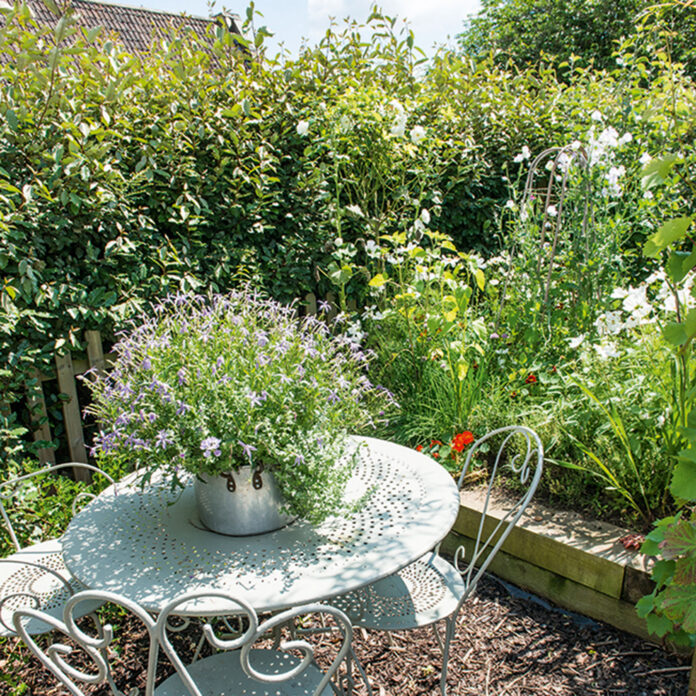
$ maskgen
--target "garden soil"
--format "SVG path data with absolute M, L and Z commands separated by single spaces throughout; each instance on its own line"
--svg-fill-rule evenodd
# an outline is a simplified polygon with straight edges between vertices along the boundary
M 480 696 L 586 696 L 620 694 L 632 696 L 686 696 L 690 664 L 687 658 L 670 655 L 657 646 L 607 626 L 550 606 L 488 576 L 481 581 L 477 594 L 459 618 L 448 678 L 448 695 L 453 696 L 475 695 Z M 429 629 L 393 634 L 390 641 L 386 634 L 356 629 L 354 648 L 369 676 L 375 696 L 436 696 L 438 689 L 440 654 L 433 633 Z M 25 682 L 29 691 L 18 691 L 0 682 L 1 695 L 61 696 L 66 693 L 24 649 L 12 641 L 0 655 L 0 674 L 11 674 Z M 142 696 L 147 642 L 145 631 L 133 622 L 117 638 L 121 646 L 115 662 L 115 676 L 117 684 L 139 687 Z M 328 638 L 323 638 L 317 654 L 320 661 L 329 656 L 335 647 Z M 86 687 L 85 694 L 105 696 L 109 693 L 105 687 Z M 358 683 L 357 694 L 363 696 L 368 692 Z M 172 671 L 168 664 L 161 664 L 162 672 Z

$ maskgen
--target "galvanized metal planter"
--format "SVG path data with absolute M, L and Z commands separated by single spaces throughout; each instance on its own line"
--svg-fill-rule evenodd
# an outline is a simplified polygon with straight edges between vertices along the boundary
M 281 513 L 280 509 L 284 501 L 271 472 L 248 466 L 242 466 L 239 471 L 232 471 L 214 476 L 199 474 L 195 479 L 194 488 L 200 521 L 206 528 L 218 533 L 235 536 L 242 536 L 260 534 L 280 529 L 293 521 L 295 517 Z

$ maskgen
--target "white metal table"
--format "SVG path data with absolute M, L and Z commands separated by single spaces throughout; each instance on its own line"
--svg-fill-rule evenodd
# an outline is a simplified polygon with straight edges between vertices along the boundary
M 334 597 L 366 585 L 395 572 L 417 559 L 443 539 L 455 522 L 459 504 L 458 491 L 450 475 L 433 460 L 410 449 L 381 440 L 354 437 L 359 459 L 346 490 L 346 500 L 354 501 L 369 492 L 367 502 L 355 512 L 331 517 L 315 528 L 301 519 L 275 532 L 247 537 L 234 537 L 217 534 L 202 527 L 197 517 L 192 486 L 173 492 L 162 482 L 153 481 L 143 488 L 126 480 L 107 489 L 72 520 L 62 540 L 64 560 L 70 571 L 88 588 L 118 592 L 155 613 L 177 594 L 209 589 L 226 591 L 246 600 L 258 611 L 274 611 Z M 212 598 L 181 606 L 180 615 L 218 614 L 222 610 Z

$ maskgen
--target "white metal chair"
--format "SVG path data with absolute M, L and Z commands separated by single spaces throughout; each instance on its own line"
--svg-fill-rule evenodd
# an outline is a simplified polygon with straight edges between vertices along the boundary
M 72 462 L 50 466 L 0 483 L 0 515 L 16 552 L 5 558 L 0 559 L 0 636 L 5 637 L 15 635 L 12 625 L 12 615 L 15 610 L 29 606 L 43 611 L 54 617 L 59 617 L 68 598 L 84 587 L 71 574 L 63 563 L 60 539 L 51 539 L 23 547 L 20 543 L 6 506 L 24 487 L 37 477 L 57 470 L 78 468 L 100 474 L 113 484 L 113 479 L 98 468 L 88 464 Z M 34 634 L 42 633 L 49 629 L 47 624 L 30 622 L 25 629 Z M 95 495 L 87 492 L 80 492 L 73 499 L 73 514 L 79 501 Z M 99 604 L 81 605 L 85 613 L 91 613 Z
M 500 443 L 489 473 L 484 503 L 476 538 L 464 568 L 462 562 L 466 554 L 463 546 L 456 550 L 453 565 L 439 555 L 439 547 L 400 571 L 366 587 L 333 599 L 331 603 L 345 611 L 354 625 L 369 629 L 391 631 L 408 630 L 431 625 L 443 654 L 440 687 L 442 695 L 446 696 L 446 681 L 450 647 L 455 631 L 457 617 L 464 604 L 474 592 L 478 582 L 496 553 L 522 515 L 536 490 L 543 468 L 543 446 L 535 432 L 523 426 L 510 426 L 492 431 L 474 443 L 468 452 L 458 484 L 461 488 L 470 469 L 475 453 L 489 453 L 491 444 Z M 524 492 L 515 498 L 500 521 L 492 527 L 484 524 L 489 506 L 493 486 L 506 468 L 519 480 Z M 441 620 L 445 624 L 444 641 L 435 624 Z
M 146 628 L 149 640 L 144 696 L 324 696 L 353 693 L 350 672 L 352 628 L 349 620 L 342 612 L 332 607 L 316 604 L 285 611 L 259 624 L 256 612 L 248 603 L 227 593 L 204 591 L 182 595 L 168 604 L 156 618 L 135 603 L 114 593 L 85 590 L 74 595 L 66 602 L 62 621 L 36 609 L 26 608 L 15 611 L 13 621 L 16 631 L 40 661 L 73 696 L 85 696 L 77 682 L 92 684 L 108 683 L 114 695 L 133 692 L 130 685 L 120 692 L 114 680 L 109 660 L 114 634 L 112 624 L 103 625 L 92 636 L 77 625 L 76 619 L 84 613 L 80 604 L 107 603 L 124 608 Z M 181 632 L 172 626 L 173 613 L 185 604 L 187 610 L 195 611 L 197 600 L 219 598 L 229 605 L 230 613 L 240 620 L 240 630 L 231 638 L 218 637 L 214 626 L 219 619 L 203 620 L 202 631 L 215 653 L 186 665 L 170 637 L 170 632 Z M 322 629 L 335 631 L 339 639 L 335 656 L 327 669 L 322 670 L 315 661 L 312 643 L 296 638 L 295 633 L 285 642 L 267 640 L 264 647 L 254 647 L 257 641 L 268 637 L 268 632 L 295 624 L 295 620 L 308 614 L 329 616 L 333 624 Z M 43 651 L 25 627 L 31 621 L 44 623 L 63 636 Z M 160 647 L 177 671 L 159 685 L 155 685 Z M 76 665 L 76 652 L 83 652 L 93 664 L 92 672 Z M 114 612 L 115 616 L 124 617 L 124 612 Z M 301 652 L 301 658 L 289 651 Z

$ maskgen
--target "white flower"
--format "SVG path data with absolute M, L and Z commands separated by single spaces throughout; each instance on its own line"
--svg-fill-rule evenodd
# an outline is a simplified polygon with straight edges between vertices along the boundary
M 620 353 L 617 348 L 613 343 L 607 341 L 603 341 L 602 343 L 592 346 L 597 353 L 600 359 L 606 359 L 610 358 L 619 357 Z
M 398 137 L 402 137 L 405 132 L 407 117 L 404 107 L 396 100 L 391 100 L 390 105 L 396 112 L 396 117 L 391 129 L 391 134 Z
M 339 129 L 342 133 L 346 133 L 352 130 L 353 126 L 352 120 L 347 114 L 343 114 L 339 120 Z
M 421 126 L 417 125 L 412 128 L 410 132 L 410 137 L 411 141 L 414 145 L 418 145 L 425 137 L 426 133 L 425 129 Z
M 554 164 L 553 160 L 548 160 L 550 161 L 547 161 L 545 166 L 546 170 L 550 171 L 554 168 Z
M 618 143 L 619 145 L 623 145 L 629 143 L 633 140 L 633 136 L 630 132 L 626 132 L 624 135 L 619 138 Z
M 525 160 L 527 160 L 531 157 L 531 152 L 527 145 L 523 145 L 521 152 L 513 159 L 514 163 L 520 163 Z
M 516 209 L 516 205 L 514 201 L 511 199 L 510 199 L 506 202 L 505 207 L 511 210 L 515 210 Z
M 621 299 L 625 298 L 628 294 L 628 291 L 622 288 L 615 288 L 612 292 L 610 297 L 613 299 Z
M 296 130 L 298 135 L 303 136 L 307 134 L 309 128 L 309 124 L 306 120 L 302 120 L 298 122 Z
M 553 205 L 549 205 L 546 210 L 547 215 L 554 218 L 557 217 L 558 213 L 557 207 Z
M 602 335 L 617 334 L 622 330 L 623 326 L 621 319 L 621 311 L 605 312 L 596 319 L 595 326 L 599 334 Z
M 648 190 L 646 190 L 643 195 L 643 198 L 649 200 L 653 199 L 654 197 L 654 195 L 652 191 Z
M 574 140 L 571 144 L 570 148 L 574 151 L 578 151 L 582 146 L 581 142 L 578 140 Z
M 368 256 L 372 258 L 378 258 L 380 255 L 380 249 L 374 240 L 368 240 L 365 244 L 365 250 Z
M 622 192 L 622 188 L 618 180 L 625 175 L 625 167 L 621 165 L 619 166 L 612 166 L 605 178 L 608 184 L 607 192 L 613 196 L 620 196 Z
M 630 288 L 626 296 L 623 301 L 623 309 L 629 313 L 634 313 L 635 310 L 648 304 L 646 293 L 646 286 L 640 286 L 637 288 Z
M 364 217 L 364 214 L 359 205 L 349 205 L 345 206 L 345 210 L 359 217 Z
M 421 219 L 424 225 L 429 225 L 431 220 L 431 216 L 428 210 L 429 209 L 423 208 L 420 215 L 420 219 Z
M 602 118 L 602 114 L 597 110 L 594 110 L 591 115 L 590 118 L 594 121 L 596 121 L 601 122 L 603 117 Z
M 576 349 L 582 344 L 585 339 L 585 335 L 583 334 L 578 335 L 578 336 L 568 339 L 568 344 L 571 349 Z
M 652 158 L 649 153 L 645 152 L 641 155 L 641 156 L 639 160 L 640 164 L 644 166 L 648 164 L 652 159 Z

